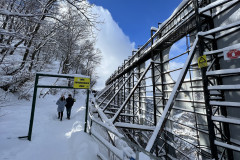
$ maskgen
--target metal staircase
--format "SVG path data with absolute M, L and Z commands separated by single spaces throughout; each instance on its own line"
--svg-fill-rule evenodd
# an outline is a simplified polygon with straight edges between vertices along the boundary
M 232 51 L 240 48 L 240 38 L 238 38 L 240 27 L 240 20 L 226 24 L 219 24 L 218 20 L 230 13 L 233 14 L 239 9 L 240 5 L 239 0 L 219 0 L 212 2 L 206 0 L 202 1 L 190 0 L 181 3 L 174 14 L 155 31 L 145 45 L 144 45 L 123 63 L 106 82 L 107 87 L 103 91 L 98 93 L 96 106 L 102 121 L 114 127 L 128 139 L 138 146 L 134 151 L 142 151 L 152 158 L 167 159 L 221 159 L 232 160 L 240 157 L 240 131 L 239 127 L 240 123 L 240 62 L 239 54 Z M 189 48 L 184 52 L 172 58 L 168 58 L 169 47 L 182 37 L 186 37 L 186 42 L 190 41 L 191 48 Z M 185 64 L 176 69 L 169 69 L 170 63 L 183 55 L 187 55 Z M 207 57 L 207 66 L 199 68 L 196 60 L 203 55 Z M 170 73 L 182 70 L 176 81 L 172 80 Z M 192 140 L 178 133 L 179 131 L 192 133 Z M 225 53 L 230 53 L 233 59 L 224 60 Z M 184 116 L 189 117 L 184 119 Z
M 228 51 L 232 49 L 236 49 L 236 45 L 235 45 L 203 53 L 213 58 L 210 66 L 206 72 L 206 75 L 209 81 L 208 90 L 210 92 L 209 99 L 209 104 L 212 109 L 211 121 L 213 121 L 215 134 L 216 135 L 214 139 L 214 144 L 218 146 L 219 150 L 221 150 L 221 155 L 219 159 L 234 159 L 233 151 L 240 151 L 240 146 L 238 143 L 234 143 L 231 139 L 231 135 L 229 127 L 234 126 L 240 125 L 240 121 L 239 117 L 233 117 L 227 112 L 231 112 L 231 108 L 235 110 L 240 107 L 240 103 L 239 99 L 233 98 L 228 94 L 234 95 L 238 95 L 240 90 L 240 69 L 237 65 L 230 69 L 231 66 L 224 66 L 224 63 L 218 63 L 219 59 L 223 59 L 223 52 Z M 240 26 L 236 22 L 235 27 Z M 234 59 L 230 61 L 235 61 L 238 59 Z

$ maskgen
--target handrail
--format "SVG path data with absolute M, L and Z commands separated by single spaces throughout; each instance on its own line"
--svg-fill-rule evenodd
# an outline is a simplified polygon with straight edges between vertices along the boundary
M 135 160 L 140 160 L 138 159 L 139 157 L 139 152 L 141 152 L 148 156 L 149 158 L 156 159 L 161 159 L 161 157 L 157 157 L 155 156 L 151 153 L 145 150 L 144 148 L 140 147 L 134 143 L 129 140 L 121 134 L 118 132 L 116 128 L 114 129 L 111 127 L 103 124 L 105 123 L 101 122 L 100 122 L 97 120 L 92 116 L 91 117 L 90 116 L 91 120 L 91 121 L 99 125 L 105 129 L 109 132 L 113 133 L 116 136 L 120 139 L 127 143 L 130 146 L 136 150 L 136 157 L 133 157 L 137 159 Z M 107 147 L 112 153 L 116 154 L 116 155 L 120 160 L 121 158 L 117 152 L 116 147 L 112 146 L 112 147 L 107 146 Z M 106 144 L 104 140 L 103 141 L 100 137 L 96 137 L 101 143 Z M 94 137 L 98 134 L 94 133 L 92 134 L 95 134 Z M 128 156 L 125 154 L 123 154 L 123 158 L 122 159 L 124 158 L 124 155 Z M 115 149 L 113 151 L 112 148 L 113 148 Z

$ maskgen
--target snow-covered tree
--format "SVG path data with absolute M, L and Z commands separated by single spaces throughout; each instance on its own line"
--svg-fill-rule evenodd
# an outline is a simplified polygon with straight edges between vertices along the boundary
M 1 0 L 0 5 L 0 76 L 0 88 L 6 91 L 17 92 L 22 90 L 27 91 L 26 86 L 31 86 L 35 72 L 44 70 L 45 66 L 53 61 L 57 60 L 61 60 L 60 73 L 83 73 L 87 70 L 86 74 L 91 75 L 99 62 L 98 60 L 93 66 L 93 62 L 91 54 L 96 54 L 95 58 L 99 60 L 100 58 L 100 53 L 94 46 L 94 39 L 92 35 L 92 30 L 96 23 L 96 16 L 91 11 L 91 5 L 85 0 L 30 0 Z M 90 44 L 93 45 L 89 48 L 85 47 Z

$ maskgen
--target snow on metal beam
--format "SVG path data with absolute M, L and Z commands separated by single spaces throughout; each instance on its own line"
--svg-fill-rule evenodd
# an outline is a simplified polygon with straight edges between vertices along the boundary
M 240 102 L 235 102 L 221 101 L 210 101 L 210 105 L 221 106 L 227 106 L 236 107 L 240 107 Z
M 106 147 L 114 153 L 114 155 L 116 155 L 119 159 L 123 159 L 123 151 L 122 151 L 115 147 L 110 143 L 106 140 L 94 130 L 91 131 L 93 132 L 91 132 L 93 136 L 97 139 Z
M 149 126 L 136 124 L 126 123 L 117 122 L 113 125 L 115 125 L 115 127 L 124 128 L 133 129 L 144 130 L 149 131 L 153 131 L 155 128 L 155 126 Z
M 108 124 L 102 122 L 98 120 L 93 117 L 91 117 L 92 121 L 105 128 L 109 131 L 111 132 L 120 138 L 123 138 L 124 136 L 118 132 L 116 128 L 108 125 Z
M 219 0 L 214 2 L 213 2 L 206 6 L 202 8 L 199 8 L 199 12 L 200 14 L 211 9 L 221 5 L 227 3 L 231 1 L 237 2 L 240 0 Z
M 240 26 L 240 21 L 236 21 L 238 22 L 232 23 L 228 25 L 217 27 L 208 31 L 204 32 L 199 32 L 198 35 L 201 36 L 206 36 L 214 33 L 223 31 L 229 29 Z
M 214 86 L 208 86 L 208 89 L 211 90 L 240 90 L 240 85 L 218 85 Z
M 236 68 L 234 69 L 225 69 L 212 71 L 208 71 L 206 74 L 207 76 L 222 75 L 231 74 L 235 74 L 240 73 L 240 68 Z
M 120 116 L 135 117 L 133 116 L 138 117 L 136 115 L 125 113 L 120 113 Z M 116 115 L 115 114 L 115 112 L 106 111 L 103 113 L 108 114 Z M 119 108 L 118 107 L 118 109 L 119 109 Z
M 87 76 L 79 74 L 57 74 L 53 72 L 37 72 L 36 74 L 40 76 L 53 77 L 68 78 L 81 77 L 86 78 L 90 78 L 90 76 Z

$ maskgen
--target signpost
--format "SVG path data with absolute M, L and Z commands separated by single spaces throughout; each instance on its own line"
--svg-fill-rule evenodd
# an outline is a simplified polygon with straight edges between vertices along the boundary
M 85 126 L 84 131 L 85 133 L 87 130 L 87 120 L 88 110 L 89 94 L 90 82 L 90 78 L 76 77 L 74 77 L 74 83 L 73 88 L 83 89 L 87 89 L 87 93 L 86 106 L 85 122 Z
M 90 87 L 90 78 L 76 77 L 74 77 L 74 83 L 73 88 L 85 89 L 89 89 Z

